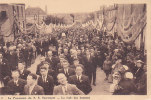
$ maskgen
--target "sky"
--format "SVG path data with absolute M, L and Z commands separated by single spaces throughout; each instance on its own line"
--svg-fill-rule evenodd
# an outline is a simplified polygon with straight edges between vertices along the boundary
M 47 12 L 48 14 L 55 13 L 71 13 L 84 12 L 88 12 L 97 11 L 99 10 L 101 5 L 109 5 L 114 3 L 110 3 L 108 2 L 104 3 L 100 0 L 0 0 L 0 3 L 25 3 L 27 9 L 28 6 L 33 7 L 39 7 L 43 9 L 44 11 L 45 9 L 46 4 L 47 6 Z

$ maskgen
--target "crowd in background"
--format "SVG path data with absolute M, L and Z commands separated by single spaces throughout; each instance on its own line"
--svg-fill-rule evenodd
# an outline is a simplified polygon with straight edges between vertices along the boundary
M 122 41 L 120 37 L 116 36 L 114 37 L 109 35 L 105 32 L 96 32 L 95 30 L 90 34 L 83 34 L 79 32 L 79 34 L 69 34 L 74 32 L 69 31 L 64 33 L 59 33 L 61 34 L 56 33 L 50 35 L 46 35 L 30 36 L 27 35 L 19 37 L 13 42 L 9 42 L 7 43 L 3 42 L 0 47 L 0 78 L 1 86 L 0 93 L 3 94 L 20 95 L 24 94 L 28 95 L 33 94 L 44 95 L 48 95 L 57 94 L 55 87 L 60 85 L 62 81 L 59 81 L 58 74 L 63 72 L 68 82 L 68 83 L 76 85 L 76 87 L 81 91 L 76 94 L 89 94 L 93 89 L 91 85 L 97 86 L 96 81 L 97 79 L 96 74 L 97 68 L 101 68 L 104 72 L 106 76 L 104 81 L 111 83 L 110 90 L 114 95 L 120 95 L 141 94 L 143 95 L 147 93 L 146 65 L 146 54 L 144 54 L 144 50 L 137 50 L 134 44 L 127 44 Z M 37 77 L 27 69 L 36 61 L 34 60 L 40 55 L 40 61 L 37 67 L 36 74 L 40 77 Z M 30 91 L 28 94 L 28 86 L 32 84 L 36 80 L 38 85 L 36 85 L 40 92 L 36 92 Z M 44 77 L 44 76 L 47 76 L 46 81 Z M 37 89 L 34 90 L 37 91 Z

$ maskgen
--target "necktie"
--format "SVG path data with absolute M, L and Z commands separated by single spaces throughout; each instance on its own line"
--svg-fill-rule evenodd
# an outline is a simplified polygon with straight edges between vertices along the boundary
M 78 75 L 78 82 L 80 82 L 80 77 Z

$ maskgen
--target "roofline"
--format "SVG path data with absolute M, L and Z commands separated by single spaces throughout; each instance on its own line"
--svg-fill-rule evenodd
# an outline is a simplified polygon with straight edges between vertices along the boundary
M 0 3 L 0 5 L 24 5 L 25 7 L 25 4 L 23 3 Z

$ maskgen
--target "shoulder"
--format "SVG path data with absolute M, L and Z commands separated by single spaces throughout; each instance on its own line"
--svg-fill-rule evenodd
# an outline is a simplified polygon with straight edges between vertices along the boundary
M 30 73 L 30 71 L 26 69 L 24 69 L 25 74 L 26 73 Z
M 74 69 L 73 68 L 69 68 L 69 70 L 74 71 Z
M 57 86 L 56 87 L 55 85 L 54 90 L 57 90 L 62 86 L 60 85 Z
M 49 77 L 47 78 L 52 80 L 54 78 L 50 75 L 46 76 Z
M 76 85 L 72 84 L 68 84 L 69 87 L 73 88 L 77 88 Z
M 22 79 L 19 79 L 20 82 L 26 83 L 26 80 Z
M 35 85 L 35 88 L 39 90 L 43 90 L 43 88 L 41 86 L 37 85 Z
M 63 68 L 62 68 L 58 70 L 60 71 L 58 72 L 62 72 L 63 70 Z
M 26 85 L 25 84 L 24 89 L 27 89 L 28 85 Z
M 88 76 L 84 75 L 82 75 L 83 78 L 88 79 Z
M 13 80 L 9 80 L 11 81 L 8 81 L 8 85 L 12 84 L 13 82 Z
M 74 79 L 76 76 L 77 75 L 73 75 L 69 76 L 70 79 Z

